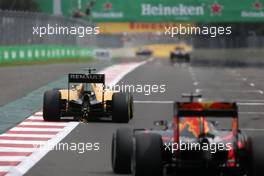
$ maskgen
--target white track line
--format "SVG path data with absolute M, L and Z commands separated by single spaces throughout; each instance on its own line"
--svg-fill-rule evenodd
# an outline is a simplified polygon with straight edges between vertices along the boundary
M 260 132 L 264 132 L 264 129 L 260 129 L 250 128 L 243 128 L 240 130 L 245 131 L 254 131 L 252 132 L 256 131 Z
M 171 104 L 175 101 L 146 101 L 134 100 L 134 103 L 141 104 Z
M 43 120 L 43 117 L 41 116 L 33 116 L 35 115 L 29 117 L 26 119 L 32 119 Z
M 0 147 L 0 152 L 33 152 L 37 150 L 39 150 L 39 148 L 22 148 L 8 147 Z
M 264 100 L 257 99 L 255 100 L 250 100 L 244 99 L 246 100 L 235 100 L 238 102 L 264 102 Z
M 43 112 L 41 111 L 37 112 L 32 116 L 37 115 L 42 116 L 43 114 Z
M 65 126 L 69 123 L 58 122 L 60 123 L 52 122 L 23 122 L 19 124 L 22 125 L 36 125 L 47 126 L 51 126 L 49 125 L 54 126 Z
M 264 115 L 264 112 L 239 112 L 239 114 L 248 115 Z
M 46 134 L 9 134 L 3 133 L 5 134 L 1 134 L 0 136 L 13 137 L 33 137 L 46 138 L 50 138 L 56 136 L 53 134 L 50 135 Z
M 143 104 L 170 104 L 174 102 L 175 101 L 169 101 L 163 100 L 165 101 L 151 101 L 145 100 L 147 101 L 142 100 L 144 101 L 140 100 L 134 100 L 134 103 Z M 263 106 L 264 104 L 264 103 L 260 103 L 246 102 L 240 102 L 242 103 L 237 103 L 238 105 L 245 106 Z M 198 100 L 201 101 L 203 101 L 203 99 Z
M 14 166 L 0 166 L 0 172 L 7 172 L 11 170 Z
M 263 91 L 258 89 L 254 90 L 240 90 L 226 89 L 223 89 L 219 90 L 216 91 L 220 92 L 226 92 L 241 93 L 256 93 L 263 94 Z M 204 91 L 208 92 L 212 92 L 216 90 L 206 89 L 196 89 L 196 92 L 206 92 Z
M 264 104 L 264 103 L 259 103 L 247 102 L 243 102 L 241 103 L 237 103 L 238 105 L 245 106 L 263 106 Z
M 49 128 L 28 128 L 20 127 L 16 127 L 9 130 L 12 131 L 45 131 L 50 132 L 48 131 L 54 132 L 58 132 L 63 130 L 63 128 L 59 129 L 60 128 L 53 128 L 55 129 Z
M 241 99 L 234 99 L 230 101 L 236 102 L 241 104 L 246 103 L 250 103 L 248 104 L 253 103 L 251 104 L 258 103 L 263 103 L 264 105 L 264 100 L 258 99 L 255 100 L 251 99 L 243 99 L 245 100 Z M 203 101 L 210 101 L 210 99 L 202 98 Z
M 0 161 L 21 161 L 27 157 L 25 156 L 7 156 L 9 157 L 4 156 L 0 156 Z
M 0 144 L 44 144 L 48 141 L 32 141 L 18 140 L 0 140 Z

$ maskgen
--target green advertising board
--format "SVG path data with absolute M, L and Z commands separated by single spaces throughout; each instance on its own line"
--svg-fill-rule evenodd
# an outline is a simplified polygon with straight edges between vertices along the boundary
M 94 21 L 100 22 L 104 22 L 108 21 L 113 22 L 167 22 L 175 21 L 200 22 L 227 22 L 260 21 L 264 21 L 264 0 L 215 0 L 217 1 L 209 0 L 132 0 L 128 1 L 122 0 L 97 0 L 95 5 L 93 9 L 93 17 Z
M 92 9 L 92 18 L 94 22 L 172 22 L 176 21 L 193 22 L 264 22 L 264 0 L 60 0 L 62 14 L 66 16 L 72 16 L 73 12 L 79 9 L 81 12 L 85 13 L 87 6 L 91 1 L 96 1 Z M 52 7 L 48 8 L 48 4 L 54 4 L 52 0 L 45 0 L 46 5 L 43 4 L 43 0 L 38 0 L 43 11 L 51 12 Z
M 27 46 L 1 46 L 0 49 L 0 64 L 9 62 L 28 61 L 28 62 L 35 61 L 42 61 L 66 59 L 89 59 L 93 57 L 93 50 L 92 48 L 88 48 L 72 46 L 67 46 L 47 45 L 31 45 Z
M 38 3 L 40 8 L 41 12 L 43 12 L 51 14 L 53 13 L 53 0 L 37 0 Z

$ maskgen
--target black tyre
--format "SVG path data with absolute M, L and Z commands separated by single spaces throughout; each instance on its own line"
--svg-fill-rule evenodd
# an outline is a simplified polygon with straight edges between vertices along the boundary
M 264 175 L 264 155 L 263 144 L 264 144 L 263 140 L 263 136 L 251 136 L 249 141 L 250 141 L 251 145 L 250 143 L 251 148 L 250 146 L 251 149 L 249 153 L 250 153 L 250 170 L 248 175 L 251 176 L 259 176 Z
M 130 107 L 129 98 L 128 94 L 120 92 L 118 92 L 113 94 L 112 101 L 113 104 L 111 105 L 113 106 L 112 111 L 112 121 L 118 123 L 128 123 L 130 119 Z
M 115 173 L 120 174 L 130 174 L 131 172 L 131 165 L 132 145 L 132 137 L 133 133 L 131 129 L 129 128 L 123 127 L 123 128 L 116 129 L 118 130 L 113 134 L 112 143 L 112 153 L 111 157 L 112 161 L 112 168 Z
M 162 147 L 163 147 L 161 136 L 159 134 L 149 133 L 147 134 L 137 134 L 134 139 L 133 141 L 133 145 L 132 166 L 132 171 L 134 176 L 162 176 L 163 174 L 162 155 L 163 151 Z
M 173 62 L 174 60 L 174 56 L 171 52 L 170 57 L 170 61 Z
M 133 97 L 130 93 L 129 96 L 129 103 L 130 107 L 129 105 L 130 109 L 129 111 L 130 113 L 130 120 L 133 119 L 134 113 L 134 102 Z
M 49 90 L 44 93 L 43 104 L 43 119 L 46 121 L 55 121 L 60 120 L 60 105 L 61 93 L 57 90 Z
M 190 55 L 188 54 L 186 54 L 186 58 L 185 56 L 186 62 L 190 62 Z

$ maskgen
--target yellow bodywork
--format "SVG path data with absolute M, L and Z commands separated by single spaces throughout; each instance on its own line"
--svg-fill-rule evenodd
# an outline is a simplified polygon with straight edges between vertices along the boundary
M 61 89 L 59 90 L 61 94 L 61 99 L 67 99 L 69 98 L 69 100 L 76 100 L 80 98 L 81 94 L 84 89 L 84 84 L 79 84 L 74 88 L 70 89 L 70 91 L 67 90 L 69 89 Z M 109 89 L 105 89 L 105 91 L 103 88 L 102 84 L 92 84 L 92 90 L 95 94 L 96 98 L 97 101 L 102 102 L 103 100 L 102 91 L 104 90 L 104 97 L 104 101 L 108 100 L 112 100 L 113 91 Z M 69 97 L 68 96 L 68 92 L 70 92 L 69 95 Z

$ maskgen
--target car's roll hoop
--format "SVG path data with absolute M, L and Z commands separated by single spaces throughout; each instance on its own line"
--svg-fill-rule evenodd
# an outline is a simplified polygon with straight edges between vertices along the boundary
M 197 94 L 192 92 L 190 93 L 184 93 L 182 94 L 182 98 L 189 98 L 191 103 L 192 102 L 194 102 L 192 101 L 196 98 L 202 98 L 202 95 L 201 94 Z
M 97 69 L 93 68 L 87 67 L 89 68 L 83 68 L 82 70 L 89 72 L 88 73 L 88 74 L 92 74 L 90 73 L 97 71 L 95 70 Z

